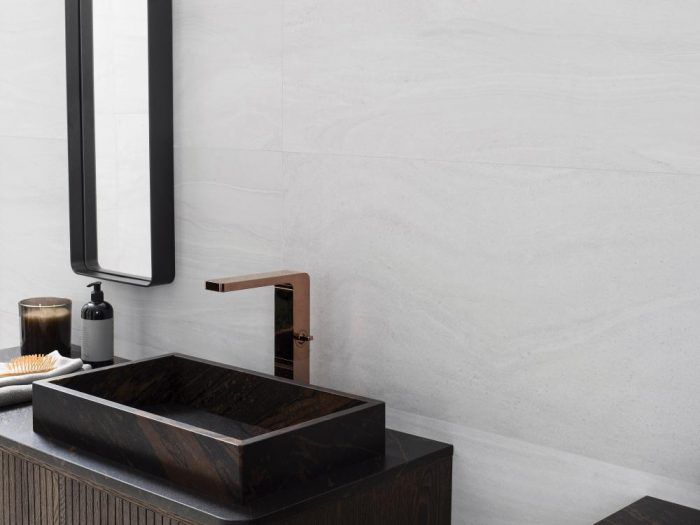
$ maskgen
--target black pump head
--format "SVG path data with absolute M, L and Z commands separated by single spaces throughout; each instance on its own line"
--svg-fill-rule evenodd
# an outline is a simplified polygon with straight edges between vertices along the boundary
M 102 283 L 98 281 L 88 284 L 87 287 L 94 287 L 93 291 L 91 295 L 91 301 L 94 303 L 102 303 L 104 300 L 104 293 L 101 289 Z

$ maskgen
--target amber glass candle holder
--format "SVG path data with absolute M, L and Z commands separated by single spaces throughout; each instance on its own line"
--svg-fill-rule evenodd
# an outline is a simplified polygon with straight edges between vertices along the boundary
M 72 303 L 70 299 L 60 298 L 43 297 L 23 300 L 19 302 L 21 343 L 21 355 L 31 355 L 35 354 L 44 355 L 57 350 L 64 356 L 69 357 L 71 350 L 71 323 Z

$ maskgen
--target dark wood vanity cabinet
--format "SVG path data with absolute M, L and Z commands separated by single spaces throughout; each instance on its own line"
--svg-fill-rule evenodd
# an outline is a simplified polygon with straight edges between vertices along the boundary
M 191 525 L 198 525 L 196 521 L 187 520 L 151 504 L 141 502 L 4 449 L 0 448 L 0 525 Z M 249 523 L 299 525 L 349 525 L 353 524 L 376 525 L 446 525 L 450 523 L 451 475 L 451 458 L 440 458 L 402 471 L 388 480 L 382 476 L 355 484 L 339 495 L 280 510 L 267 517 L 238 523 Z
M 195 525 L 162 511 L 147 506 L 47 467 L 43 465 L 0 448 L 1 467 L 0 472 L 1 499 L 0 504 L 0 525 L 90 525 L 94 524 L 129 525 Z
M 379 480 L 363 483 L 339 497 L 270 519 L 265 524 L 290 525 L 449 525 L 451 521 L 451 492 L 452 460 L 447 458 L 413 469 L 408 469 L 387 483 L 387 480 Z

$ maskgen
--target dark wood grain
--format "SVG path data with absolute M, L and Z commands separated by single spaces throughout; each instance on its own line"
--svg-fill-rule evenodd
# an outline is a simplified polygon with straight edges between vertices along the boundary
M 311 501 L 251 521 L 245 520 L 240 522 L 270 525 L 449 525 L 451 521 L 451 480 L 452 464 L 451 457 L 439 457 L 407 466 L 389 476 L 377 476 L 349 487 L 340 497 L 327 496 L 317 501 Z M 0 523 L 10 525 L 165 525 L 192 525 L 196 524 L 124 497 L 107 490 L 48 468 L 0 448 L 0 462 L 8 467 L 0 481 L 3 493 L 18 494 L 14 505 L 0 507 Z M 39 472 L 44 483 L 39 490 L 33 490 L 31 477 L 33 472 Z M 41 508 L 40 512 L 34 515 L 17 511 L 22 508 L 29 509 L 29 502 L 35 502 L 35 508 Z
M 0 523 L 4 525 L 84 525 L 149 525 L 166 522 L 176 525 L 197 525 L 132 501 L 124 500 L 118 495 L 65 475 L 7 451 L 0 449 L 0 462 L 3 466 L 0 482 L 3 494 L 7 496 L 0 507 Z M 125 520 L 124 514 L 109 513 L 105 509 L 116 509 L 118 501 L 120 510 L 123 504 L 128 504 L 131 512 L 129 521 Z M 37 473 L 41 480 L 39 491 L 35 489 L 35 478 Z M 85 495 L 81 499 L 78 494 Z
M 267 525 L 450 525 L 451 521 L 451 489 L 452 461 L 446 458 L 436 462 L 408 469 L 389 481 L 385 480 L 377 480 L 357 486 L 341 498 L 328 501 L 321 505 L 302 506 L 292 513 L 262 521 Z
M 596 525 L 700 525 L 700 510 L 694 509 L 648 496 L 647 496 L 597 523 Z
M 336 468 L 383 456 L 385 452 L 385 403 L 183 356 L 170 355 L 142 360 L 35 383 L 33 398 L 34 431 L 141 470 L 217 501 L 247 504 L 255 499 L 289 486 L 315 478 Z

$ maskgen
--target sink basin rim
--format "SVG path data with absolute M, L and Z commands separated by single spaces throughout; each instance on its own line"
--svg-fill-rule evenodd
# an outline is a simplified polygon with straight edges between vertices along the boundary
M 46 388 L 79 396 L 87 400 L 100 403 L 117 410 L 122 410 L 147 419 L 174 426 L 202 436 L 222 442 L 239 446 L 244 446 L 309 427 L 342 415 L 347 415 L 367 408 L 385 404 L 380 401 L 315 385 L 299 383 L 292 380 L 272 375 L 180 353 L 168 353 L 87 370 L 83 370 L 57 377 L 35 381 Z M 74 388 L 61 385 L 61 381 L 72 377 L 98 373 L 107 369 L 115 369 L 141 363 L 165 358 L 174 358 L 183 359 L 227 369 L 249 375 L 310 389 L 359 401 L 362 404 L 321 416 L 245 439 L 240 439 L 183 422 L 101 397 L 86 393 Z

